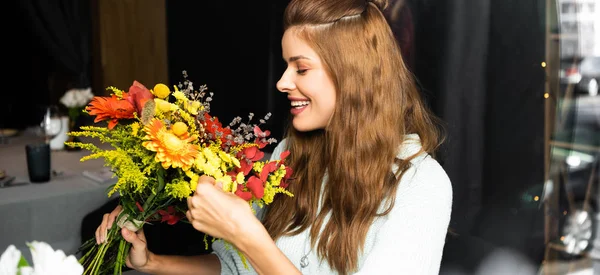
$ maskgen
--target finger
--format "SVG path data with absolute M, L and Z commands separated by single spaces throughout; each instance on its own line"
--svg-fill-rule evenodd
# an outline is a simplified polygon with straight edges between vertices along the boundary
M 193 216 L 192 218 L 191 211 L 189 210 L 187 211 L 186 212 L 186 216 L 188 220 L 188 221 L 192 222 L 193 220 Z
M 136 233 L 138 238 L 145 243 L 147 243 L 144 231 L 143 232 L 143 228 L 140 228 Z
M 142 250 L 146 248 L 146 243 L 139 238 L 138 235 L 131 231 L 125 228 L 122 228 L 121 232 L 124 239 L 128 242 L 132 244 L 132 249 L 138 250 Z
M 197 231 L 204 232 L 204 226 L 203 228 L 202 223 L 197 220 L 195 220 L 191 223 L 192 225 Z
M 223 190 L 223 185 L 222 183 L 217 181 L 216 183 L 215 181 L 215 187 L 216 187 L 221 190 Z
M 205 184 L 214 185 L 216 180 L 212 177 L 204 175 L 198 179 L 198 183 L 196 189 L 195 194 L 197 194 L 199 193 L 199 189 Z
M 191 207 L 188 209 L 195 209 L 200 207 L 201 203 L 201 198 L 194 196 L 195 197 L 191 197 L 190 200 Z
M 120 205 L 118 205 L 110 214 L 108 222 L 108 228 L 111 228 L 114 221 L 118 215 L 121 211 L 122 210 L 122 206 Z
M 209 183 L 214 185 L 215 181 L 216 181 L 215 178 L 205 175 L 203 175 L 199 177 L 198 182 L 199 183 Z
M 96 242 L 98 244 L 102 243 L 100 241 L 100 232 L 101 226 L 98 226 L 95 232 L 95 236 Z
M 102 227 L 100 231 L 100 236 L 101 242 L 105 242 L 106 241 L 107 231 L 107 225 L 109 214 L 104 214 L 103 216 L 103 220 L 101 226 Z
M 135 269 L 134 268 L 131 263 L 130 258 L 132 256 L 128 255 L 128 257 L 126 259 L 126 266 L 131 269 Z
M 187 198 L 187 203 L 188 209 L 193 209 L 192 198 L 194 198 L 194 196 L 191 196 Z

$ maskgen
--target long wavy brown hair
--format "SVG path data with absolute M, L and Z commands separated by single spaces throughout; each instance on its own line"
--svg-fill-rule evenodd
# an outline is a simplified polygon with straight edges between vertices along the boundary
M 311 247 L 315 247 L 320 258 L 324 258 L 332 268 L 342 274 L 356 271 L 367 233 L 375 218 L 387 214 L 392 209 L 399 180 L 410 165 L 410 161 L 415 155 L 407 159 L 396 158 L 406 134 L 415 133 L 420 136 L 423 151 L 433 154 L 441 142 L 437 118 L 426 108 L 410 74 L 403 62 L 399 48 L 381 11 L 387 6 L 387 1 L 342 0 L 292 0 L 286 9 L 284 17 L 284 29 L 295 31 L 320 57 L 336 88 L 336 106 L 327 129 L 301 133 L 290 127 L 286 135 L 288 149 L 291 153 L 289 163 L 294 170 L 294 180 L 288 188 L 296 197 L 279 196 L 267 210 L 263 223 L 274 240 L 285 235 L 295 235 L 310 228 Z M 393 162 L 400 166 L 397 174 L 392 173 Z

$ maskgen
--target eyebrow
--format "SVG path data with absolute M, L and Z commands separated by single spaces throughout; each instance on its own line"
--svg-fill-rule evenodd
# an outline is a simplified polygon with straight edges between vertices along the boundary
M 294 56 L 289 58 L 289 60 L 288 58 L 289 62 L 293 62 L 301 59 L 305 59 L 309 60 L 311 59 L 307 57 L 302 55 L 297 55 L 299 56 Z

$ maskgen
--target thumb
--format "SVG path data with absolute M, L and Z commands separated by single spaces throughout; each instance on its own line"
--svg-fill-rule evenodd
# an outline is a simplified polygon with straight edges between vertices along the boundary
M 122 228 L 121 232 L 123 237 L 127 242 L 131 243 L 134 249 L 136 249 L 145 248 L 146 245 L 144 240 L 140 239 L 136 233 L 129 230 L 125 228 Z

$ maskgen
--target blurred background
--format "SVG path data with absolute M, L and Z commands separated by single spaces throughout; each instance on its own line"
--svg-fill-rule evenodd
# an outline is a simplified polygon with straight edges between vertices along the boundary
M 400 45 L 406 63 L 412 72 L 426 101 L 445 124 L 448 136 L 438 158 L 453 182 L 454 200 L 451 227 L 453 233 L 448 235 L 441 274 L 600 274 L 600 203 L 600 96 L 598 90 L 600 79 L 600 0 L 391 0 L 386 15 Z M 185 69 L 196 85 L 204 84 L 214 93 L 211 112 L 225 122 L 252 112 L 258 117 L 273 113 L 267 124 L 274 138 L 281 139 L 289 114 L 287 98 L 274 87 L 286 65 L 281 57 L 282 14 L 288 0 L 255 1 L 79 0 L 11 0 L 4 5 L 14 17 L 5 28 L 5 86 L 0 105 L 0 130 L 5 139 L 0 156 L 7 159 L 11 141 L 25 135 L 28 128 L 39 125 L 39 114 L 49 105 L 60 105 L 60 99 L 67 90 L 91 88 L 94 95 L 107 95 L 106 86 L 129 87 L 134 79 L 150 87 L 158 82 L 178 84 Z M 192 247 L 183 251 L 163 239 L 155 242 L 154 249 L 167 253 L 194 253 L 207 251 Z M 115 206 L 108 204 L 100 208 L 88 209 L 82 222 L 88 221 L 95 228 L 99 222 L 98 215 Z M 89 123 L 89 118 L 82 117 L 80 123 Z M 91 234 L 83 231 L 82 238 Z

